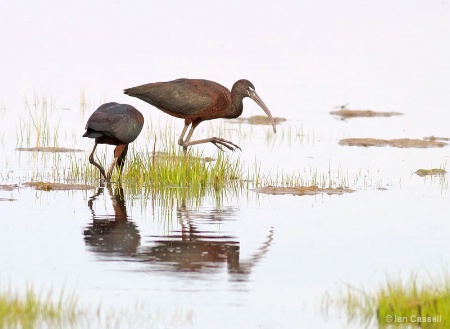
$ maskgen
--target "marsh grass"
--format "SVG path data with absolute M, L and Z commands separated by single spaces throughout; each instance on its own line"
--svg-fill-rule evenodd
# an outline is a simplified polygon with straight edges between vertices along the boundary
M 446 163 L 440 165 L 439 168 L 425 169 L 419 169 L 414 172 L 412 172 L 412 176 L 414 174 L 420 177 L 424 180 L 424 183 L 432 185 L 433 184 L 438 183 L 441 189 L 441 191 L 445 191 L 448 190 L 448 183 L 446 165 L 447 167 L 447 162 L 444 162 Z
M 0 291 L 0 328 L 20 328 L 53 327 L 57 327 L 61 328 L 75 325 L 78 318 L 81 314 L 77 306 L 77 298 L 73 295 L 65 295 L 64 290 L 56 300 L 51 292 L 46 294 L 37 293 L 32 287 L 28 287 L 23 296 L 9 289 Z
M 317 168 L 306 168 L 293 172 L 287 172 L 276 170 L 264 172 L 259 164 L 251 164 L 246 167 L 234 153 L 217 151 L 209 158 L 195 148 L 190 148 L 188 156 L 184 156 L 181 148 L 167 140 L 161 143 L 163 149 L 168 149 L 168 151 L 157 151 L 156 141 L 150 147 L 139 148 L 133 144 L 130 145 L 122 176 L 119 177 L 118 170 L 114 170 L 112 178 L 113 182 L 121 181 L 134 195 L 141 193 L 147 196 L 163 190 L 184 189 L 189 190 L 191 195 L 205 195 L 207 189 L 218 192 L 224 189 L 238 190 L 268 186 L 286 187 L 315 186 L 322 188 L 355 188 L 380 187 L 382 182 L 373 180 L 370 173 L 362 170 L 356 173 L 351 173 L 339 166 L 335 167 L 330 164 L 328 170 L 323 171 Z M 35 181 L 63 182 L 96 185 L 100 180 L 99 170 L 89 163 L 88 153 L 67 152 L 50 154 L 36 154 L 34 160 L 40 165 L 35 167 L 28 178 Z M 112 147 L 98 146 L 95 159 L 107 169 L 112 161 Z
M 122 309 L 112 309 L 105 307 L 100 304 L 96 306 L 80 306 L 78 299 L 74 294 L 67 295 L 63 289 L 56 297 L 52 291 L 45 293 L 39 293 L 32 287 L 28 287 L 23 295 L 9 288 L 0 292 L 0 328 L 17 328 L 23 329 L 46 328 L 156 328 L 164 327 L 177 328 L 194 322 L 194 310 L 176 308 L 165 311 L 158 307 L 136 302 L 134 307 Z
M 276 171 L 263 172 L 260 165 L 255 165 L 248 168 L 246 180 L 250 182 L 253 187 L 275 186 L 280 187 L 295 187 L 316 186 L 320 188 L 367 188 L 371 187 L 380 188 L 383 184 L 381 179 L 376 180 L 369 170 L 365 171 L 361 170 L 355 173 L 350 173 L 348 169 L 345 169 L 340 166 L 335 167 L 329 164 L 328 170 L 321 170 L 311 167 L 292 172 Z
M 223 187 L 235 185 L 240 183 L 240 165 L 239 160 L 233 161 L 229 155 L 221 152 L 217 152 L 214 159 L 208 157 L 204 157 L 202 153 L 196 153 L 192 149 L 189 156 L 185 157 L 180 151 L 173 149 L 166 153 L 157 153 L 154 148 L 152 152 L 146 149 L 132 155 L 127 167 L 123 174 L 123 179 L 128 181 L 132 180 L 138 184 L 143 186 L 149 184 L 155 187 L 202 187 L 211 186 L 217 190 Z
M 80 91 L 80 110 L 79 112 L 80 118 L 84 120 L 87 108 L 91 105 L 90 104 L 87 99 L 86 97 L 85 88 L 82 88 Z
M 321 172 L 316 168 L 309 168 L 300 172 L 288 173 L 283 172 L 283 171 L 272 174 L 262 175 L 259 173 L 255 173 L 255 177 L 259 179 L 255 180 L 255 186 L 272 186 L 285 187 L 308 186 L 317 186 L 323 188 L 348 187 L 349 183 L 348 173 L 344 172 L 339 168 L 335 171 Z
M 147 141 L 146 145 L 137 150 L 139 144 L 131 143 L 123 173 L 122 179 L 136 191 L 141 189 L 186 188 L 203 193 L 202 189 L 209 188 L 217 191 L 223 188 L 237 188 L 266 185 L 297 186 L 316 185 L 321 187 L 340 186 L 348 186 L 348 178 L 338 169 L 336 177 L 330 177 L 331 173 L 319 173 L 316 168 L 293 173 L 275 172 L 274 176 L 270 173 L 262 173 L 259 166 L 253 165 L 251 170 L 244 169 L 239 157 L 233 153 L 216 151 L 212 156 L 216 159 L 212 162 L 200 152 L 198 147 L 189 147 L 189 156 L 185 158 L 176 142 L 182 127 L 177 123 L 181 122 L 166 116 L 160 118 L 157 123 L 146 115 L 146 125 L 139 139 Z M 33 181 L 42 181 L 92 184 L 99 180 L 98 170 L 89 163 L 87 153 L 78 154 L 70 152 L 66 154 L 55 153 L 50 155 L 34 152 L 31 159 L 36 163 L 29 177 Z M 50 117 L 55 111 L 55 102 L 48 99 L 46 95 L 38 96 L 35 92 L 33 98 L 25 100 L 26 116 L 20 117 L 17 129 L 17 144 L 36 147 L 56 146 L 59 135 L 59 122 L 54 126 L 49 125 Z M 275 148 L 277 142 L 297 142 L 306 138 L 302 127 L 298 128 L 288 125 L 279 128 L 279 135 L 274 135 L 271 127 L 236 124 L 227 125 L 224 119 L 206 123 L 198 133 L 207 136 L 218 136 L 231 140 L 243 140 L 255 137 L 256 133 L 264 128 L 266 142 Z M 93 106 L 83 88 L 80 92 L 80 118 L 84 120 L 88 109 Z M 96 153 L 97 160 L 107 169 L 112 160 L 112 155 L 99 146 Z M 116 181 L 120 178 L 115 170 L 112 179 Z
M 377 288 L 375 292 L 371 293 L 349 286 L 334 299 L 328 295 L 323 300 L 323 311 L 327 316 L 330 307 L 335 306 L 340 313 L 345 315 L 349 323 L 359 323 L 365 326 L 377 324 L 381 327 L 393 325 L 400 326 L 419 326 L 423 328 L 448 328 L 450 324 L 450 281 L 447 273 L 443 279 L 433 279 L 427 283 L 420 283 L 415 275 L 411 276 L 407 282 L 397 279 L 387 278 L 385 283 Z
M 124 193 L 132 203 L 140 200 L 143 207 L 150 201 L 161 209 L 166 208 L 171 212 L 183 201 L 190 205 L 198 205 L 207 197 L 219 202 L 228 195 L 236 195 L 241 190 L 240 186 L 245 183 L 240 180 L 240 161 L 232 159 L 233 155 L 221 152 L 214 153 L 215 158 L 205 157 L 194 149 L 189 151 L 189 156 L 185 158 L 179 146 L 171 145 L 169 152 L 162 152 L 156 151 L 156 142 L 150 150 L 146 148 L 138 149 L 134 144 L 130 145 L 126 163 L 120 178 L 116 169 L 113 173 L 112 183 L 121 183 Z M 84 184 L 100 187 L 100 175 L 98 169 L 89 163 L 88 152 L 43 153 L 39 152 L 19 152 L 28 162 L 28 166 L 32 168 L 25 176 L 20 176 L 20 181 L 45 183 Z M 101 145 L 97 148 L 96 160 L 107 169 L 112 160 L 112 153 L 113 147 Z
M 146 303 L 136 302 L 134 305 L 126 309 L 112 310 L 102 305 L 97 306 L 94 313 L 90 312 L 85 318 L 83 328 L 166 328 L 184 328 L 188 325 L 192 326 L 195 321 L 195 313 L 192 309 L 186 308 L 181 309 L 175 305 L 169 310 L 164 310 L 157 305 L 150 305 Z
M 49 116 L 53 114 L 55 107 L 54 101 L 51 99 L 49 103 L 46 95 L 38 96 L 35 92 L 32 101 L 25 97 L 25 106 L 27 110 L 25 117 L 21 116 L 20 115 L 18 125 L 16 128 L 16 145 L 19 146 L 58 146 L 58 139 L 60 122 L 58 121 L 55 126 L 50 126 L 49 121 Z
M 185 158 L 177 142 L 181 128 L 178 121 L 166 116 L 161 118 L 156 122 L 146 116 L 146 123 L 138 141 L 130 145 L 122 177 L 123 184 L 129 186 L 133 192 L 143 191 L 145 195 L 149 195 L 159 189 L 177 189 L 187 188 L 197 195 L 204 194 L 206 188 L 217 192 L 224 188 L 233 189 L 252 188 L 266 186 L 295 187 L 302 186 L 316 186 L 323 188 L 369 186 L 373 183 L 366 180 L 370 176 L 359 173 L 351 175 L 340 167 L 323 171 L 316 168 L 306 168 L 291 173 L 279 169 L 263 172 L 260 165 L 254 164 L 244 167 L 238 153 L 216 151 L 213 155 L 214 161 L 204 155 L 199 147 L 189 147 L 189 156 Z M 88 152 L 78 154 L 74 152 L 47 154 L 35 152 L 30 156 L 35 165 L 30 165 L 33 169 L 27 178 L 36 181 L 79 183 L 95 185 L 100 179 L 98 170 L 88 162 Z M 274 135 L 271 127 L 236 124 L 227 125 L 224 120 L 215 120 L 206 124 L 198 133 L 202 136 L 219 136 L 229 140 L 239 141 L 253 138 L 264 129 L 266 144 L 275 149 L 283 143 L 314 143 L 314 132 L 305 133 L 303 126 L 297 127 L 289 124 L 280 126 L 278 134 Z M 59 121 L 55 127 L 48 123 L 55 109 L 54 101 L 48 101 L 45 95 L 39 97 L 34 93 L 34 99 L 26 100 L 27 115 L 25 119 L 20 118 L 17 130 L 17 143 L 42 147 L 52 144 L 56 146 L 59 135 Z M 99 145 L 96 152 L 96 159 L 107 169 L 112 161 L 112 147 Z M 85 95 L 85 90 L 80 91 L 80 118 L 84 120 L 87 110 L 92 104 Z M 112 181 L 119 181 L 118 173 L 114 171 Z M 82 132 L 73 135 L 77 141 Z

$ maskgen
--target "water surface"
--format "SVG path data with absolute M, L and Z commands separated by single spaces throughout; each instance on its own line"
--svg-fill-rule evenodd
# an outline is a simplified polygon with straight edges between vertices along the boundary
M 450 225 L 446 216 L 449 196 L 446 177 L 418 177 L 415 170 L 445 167 L 449 156 L 448 147 L 430 149 L 339 146 L 342 138 L 420 138 L 431 136 L 449 137 L 448 122 L 450 73 L 448 37 L 450 30 L 450 7 L 445 1 L 355 2 L 231 2 L 216 4 L 197 1 L 181 4 L 110 2 L 63 4 L 49 1 L 10 3 L 0 13 L 1 41 L 5 46 L 0 63 L 3 81 L 0 85 L 0 184 L 18 184 L 10 190 L 0 190 L 0 202 L 0 284 L 23 290 L 28 282 L 41 289 L 76 290 L 82 308 L 96 309 L 100 303 L 107 312 L 122 314 L 122 327 L 191 328 L 341 328 L 360 327 L 335 314 L 325 319 L 319 306 L 325 293 L 333 295 L 348 284 L 373 291 L 389 274 L 407 278 L 413 271 L 426 279 L 447 269 Z M 148 82 L 174 79 L 179 77 L 208 78 L 230 87 L 235 80 L 248 77 L 274 116 L 286 118 L 274 137 L 269 126 L 239 125 L 218 120 L 200 125 L 196 134 L 205 137 L 219 132 L 243 148 L 231 156 L 242 161 L 244 171 L 258 167 L 269 176 L 298 173 L 307 178 L 317 173 L 357 190 L 345 195 L 281 196 L 258 194 L 250 189 L 210 191 L 199 197 L 181 193 L 132 192 L 126 182 L 84 191 L 37 191 L 22 185 L 44 171 L 49 179 L 73 157 L 83 157 L 91 151 L 92 141 L 81 138 L 87 117 L 103 102 L 112 101 L 131 103 L 144 114 L 147 126 L 133 145 L 137 151 L 153 147 L 155 135 L 161 127 L 172 126 L 175 141 L 182 128 L 182 120 L 168 118 L 144 102 L 122 95 L 122 89 Z M 39 110 L 47 100 L 49 132 L 58 131 L 56 139 L 50 138 L 50 146 L 82 149 L 85 153 L 45 153 L 16 151 L 16 147 L 36 147 L 36 137 L 33 133 L 28 141 L 25 126 L 33 126 L 35 94 Z M 405 115 L 388 118 L 362 118 L 339 120 L 328 113 L 348 101 L 352 109 L 401 112 Z M 262 113 L 256 105 L 245 100 L 245 117 Z M 205 156 L 216 156 L 215 146 L 200 146 Z M 106 326 L 92 315 L 93 326 Z

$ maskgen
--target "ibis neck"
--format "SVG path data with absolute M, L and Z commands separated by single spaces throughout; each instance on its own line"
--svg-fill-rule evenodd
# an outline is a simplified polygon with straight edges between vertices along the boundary
M 243 110 L 243 97 L 239 95 L 236 95 L 232 93 L 231 96 L 231 110 L 229 114 L 229 118 L 236 118 L 240 116 L 242 114 Z

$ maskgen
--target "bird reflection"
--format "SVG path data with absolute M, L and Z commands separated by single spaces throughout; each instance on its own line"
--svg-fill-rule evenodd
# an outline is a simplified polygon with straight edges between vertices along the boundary
M 174 231 L 172 235 L 160 236 L 153 236 L 152 246 L 143 247 L 136 256 L 138 261 L 152 263 L 163 263 L 174 272 L 196 272 L 207 273 L 220 271 L 226 261 L 230 281 L 246 281 L 254 265 L 261 260 L 268 251 L 273 239 L 273 229 L 270 230 L 265 240 L 257 251 L 247 260 L 241 261 L 240 256 L 240 248 L 238 239 L 231 235 L 214 230 L 200 229 L 200 226 L 211 225 L 217 226 L 226 221 L 235 218 L 235 208 L 213 209 L 208 211 L 196 212 L 188 210 L 185 205 L 177 208 L 177 216 L 182 230 Z
M 273 229 L 270 229 L 262 244 L 248 259 L 242 260 L 240 256 L 240 244 L 238 238 L 224 231 L 221 227 L 226 227 L 225 223 L 235 219 L 238 208 L 231 207 L 213 208 L 202 208 L 198 211 L 189 209 L 186 205 L 185 198 L 181 199 L 181 205 L 177 207 L 176 215 L 180 229 L 171 231 L 165 235 L 154 235 L 146 236 L 147 245 L 141 246 L 141 237 L 139 231 L 133 221 L 128 218 L 122 186 L 118 185 L 113 189 L 109 182 L 106 186 L 114 211 L 114 215 L 96 215 L 94 204 L 105 192 L 105 186 L 100 186 L 95 194 L 88 200 L 88 206 L 92 214 L 92 222 L 84 230 L 84 239 L 91 251 L 102 255 L 119 257 L 121 261 L 126 261 L 140 264 L 138 270 L 147 272 L 162 271 L 169 273 L 187 272 L 204 274 L 221 272 L 225 267 L 228 273 L 230 281 L 247 281 L 252 269 L 264 256 L 268 251 L 273 241 Z
M 122 185 L 115 185 L 114 192 L 109 182 L 106 187 L 111 200 L 114 211 L 114 215 L 96 215 L 94 207 L 94 202 L 98 199 L 100 195 L 104 194 L 104 185 L 100 186 L 95 194 L 88 200 L 88 206 L 92 214 L 92 223 L 88 225 L 84 231 L 85 240 L 86 244 L 90 246 L 93 251 L 100 253 L 110 253 L 126 255 L 131 255 L 135 253 L 140 243 L 140 236 L 139 231 L 134 223 L 128 219 L 123 190 Z

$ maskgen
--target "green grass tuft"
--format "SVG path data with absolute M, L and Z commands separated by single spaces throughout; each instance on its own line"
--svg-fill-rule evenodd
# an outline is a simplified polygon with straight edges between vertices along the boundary
M 61 327 L 74 326 L 80 313 L 77 309 L 77 299 L 73 296 L 65 296 L 63 292 L 55 302 L 51 292 L 44 296 L 37 294 L 33 288 L 28 288 L 24 296 L 20 296 L 18 293 L 8 290 L 0 292 L 0 328 L 32 328 L 44 326 L 49 327 Z
M 233 162 L 227 154 L 218 152 L 215 160 L 210 158 L 204 158 L 199 154 L 191 154 L 186 157 L 173 149 L 170 153 L 158 153 L 144 150 L 138 153 L 132 154 L 122 176 L 122 180 L 128 182 L 132 181 L 139 186 L 145 186 L 149 185 L 156 188 L 177 187 L 205 187 L 210 186 L 217 190 L 224 187 L 231 185 L 239 184 L 240 174 L 240 167 L 239 160 Z
M 419 283 L 416 276 L 412 276 L 406 283 L 399 279 L 393 280 L 388 278 L 384 285 L 380 286 L 377 291 L 371 294 L 350 286 L 335 299 L 328 296 L 324 299 L 324 309 L 327 314 L 331 305 L 336 306 L 338 310 L 346 315 L 348 322 L 359 322 L 365 326 L 367 326 L 377 323 L 379 327 L 387 327 L 391 326 L 404 327 L 419 326 L 422 328 L 446 328 L 450 327 L 450 281 L 447 275 L 443 280 L 434 280 L 430 283 Z

